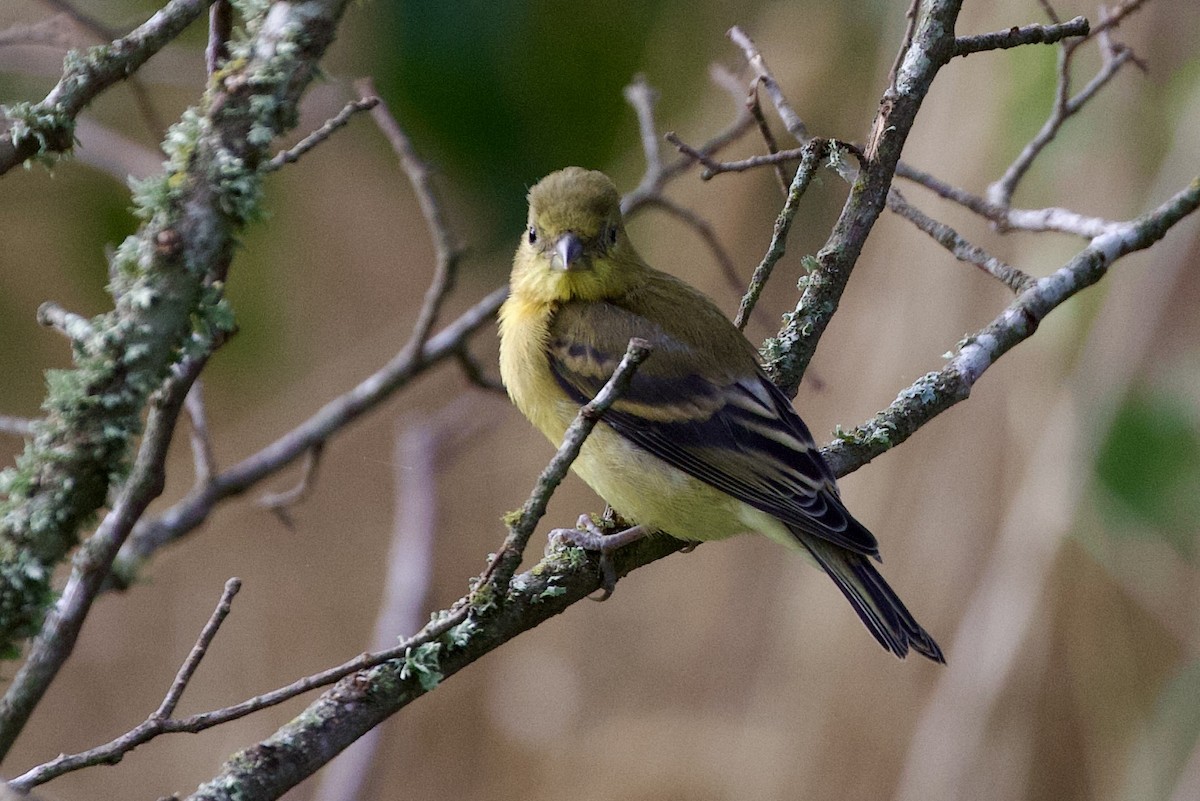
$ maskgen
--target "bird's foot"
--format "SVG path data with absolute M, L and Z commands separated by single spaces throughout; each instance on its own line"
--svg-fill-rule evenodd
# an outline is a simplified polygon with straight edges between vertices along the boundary
M 613 593 L 617 579 L 615 567 L 612 560 L 612 553 L 621 548 L 644 537 L 647 533 L 643 527 L 637 525 L 612 533 L 606 533 L 595 524 L 589 515 L 584 514 L 579 517 L 576 528 L 565 528 L 553 529 L 549 534 L 551 543 L 565 543 L 599 554 L 601 574 L 601 594 L 592 598 L 598 601 L 607 600 Z

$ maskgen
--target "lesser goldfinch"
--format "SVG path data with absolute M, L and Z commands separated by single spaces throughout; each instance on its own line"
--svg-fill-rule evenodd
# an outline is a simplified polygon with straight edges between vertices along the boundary
M 500 311 L 500 368 L 508 393 L 521 412 L 556 445 L 582 406 L 592 399 L 614 371 L 633 336 L 649 341 L 653 349 L 625 392 L 598 423 L 573 465 L 574 471 L 633 526 L 629 536 L 611 539 L 622 543 L 642 533 L 661 532 L 686 540 L 706 541 L 752 530 L 807 555 L 830 576 L 883 648 L 903 658 L 911 647 L 935 662 L 945 662 L 938 644 L 917 622 L 868 559 L 878 557 L 877 539 L 843 506 L 833 475 L 787 396 L 774 385 L 761 368 L 755 348 L 707 297 L 678 279 L 647 266 L 628 239 L 614 183 L 603 173 L 570 167 L 547 176 L 530 190 L 528 224 L 517 249 L 510 281 L 510 295 Z

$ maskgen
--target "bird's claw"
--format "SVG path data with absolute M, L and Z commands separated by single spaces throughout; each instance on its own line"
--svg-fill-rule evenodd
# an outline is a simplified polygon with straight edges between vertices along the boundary
M 621 531 L 607 534 L 596 525 L 589 515 L 584 514 L 578 518 L 576 529 L 559 528 L 551 530 L 549 537 L 551 544 L 564 543 L 578 547 L 584 550 L 598 553 L 601 578 L 600 595 L 591 597 L 597 601 L 607 600 L 613 593 L 617 580 L 617 574 L 612 554 L 620 548 L 645 536 L 645 530 L 640 526 L 633 526 Z

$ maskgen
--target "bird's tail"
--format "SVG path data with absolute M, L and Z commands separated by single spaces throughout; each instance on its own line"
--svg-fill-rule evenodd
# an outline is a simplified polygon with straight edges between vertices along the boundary
M 866 557 L 830 543 L 807 536 L 798 538 L 847 598 L 863 622 L 884 648 L 901 658 L 905 657 L 910 647 L 927 658 L 939 663 L 946 663 L 943 653 L 935 641 L 916 621 L 900 599 Z

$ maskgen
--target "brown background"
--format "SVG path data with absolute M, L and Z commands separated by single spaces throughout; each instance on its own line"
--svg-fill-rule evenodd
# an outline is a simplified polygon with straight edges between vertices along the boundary
M 1197 709 L 1200 587 L 1192 554 L 1135 519 L 1119 524 L 1092 465 L 1115 408 L 1129 389 L 1169 394 L 1199 427 L 1200 362 L 1195 220 L 1050 316 L 1035 337 L 990 370 L 967 401 L 841 484 L 850 508 L 880 536 L 887 578 L 948 652 L 947 668 L 882 652 L 828 581 L 766 540 L 743 538 L 670 558 L 626 578 L 608 604 L 583 603 L 463 672 L 387 724 L 362 797 L 427 799 L 1156 798 L 1195 798 L 1200 786 Z M 2 770 L 6 774 L 113 738 L 152 712 L 230 575 L 245 582 L 232 614 L 184 699 L 182 713 L 220 707 L 340 661 L 370 647 L 396 516 L 435 513 L 428 595 L 413 620 L 456 600 L 503 536 L 500 515 L 520 505 L 552 451 L 504 399 L 474 390 L 450 367 L 438 370 L 338 436 L 326 450 L 319 482 L 289 530 L 247 498 L 229 503 L 183 543 L 158 554 L 134 590 L 98 602 L 75 653 Z M 218 461 L 225 467 L 255 451 L 378 368 L 405 340 L 431 269 L 431 248 L 412 194 L 378 133 L 364 116 L 305 160 L 267 181 L 268 220 L 256 226 L 234 266 L 229 287 L 242 329 L 207 374 L 208 405 Z M 737 22 L 751 32 L 814 133 L 862 139 L 903 27 L 900 5 L 857 18 L 819 3 L 744 3 L 735 8 L 699 1 L 657 21 L 636 61 L 665 95 L 658 125 L 699 143 L 729 120 L 729 96 L 701 80 L 706 61 L 740 65 L 722 30 Z M 905 222 L 886 215 L 876 229 L 796 403 L 820 440 L 866 419 L 1002 309 L 1009 296 L 1001 285 L 953 259 Z M 1189 2 L 1153 2 L 1119 32 L 1152 67 L 1122 74 L 1047 152 L 1016 198 L 1019 206 L 1058 205 L 1118 219 L 1150 209 L 1194 176 L 1200 150 L 1199 13 Z M 13 172 L 0 185 L 0 413 L 35 415 L 45 367 L 66 364 L 66 344 L 34 323 L 36 305 L 49 298 L 88 315 L 105 309 L 103 249 L 130 228 L 120 183 L 92 166 L 107 148 L 84 128 L 78 157 L 55 168 Z M 906 150 L 906 160 L 980 193 L 1038 126 L 1052 93 L 1054 51 L 1026 48 L 960 59 L 941 73 Z M 296 702 L 199 735 L 162 737 L 113 766 L 78 772 L 40 789 L 48 799 L 145 798 L 192 790 L 232 752 L 262 738 L 303 708 Z M 709 219 L 745 277 L 764 251 L 780 198 L 767 173 L 677 182 L 670 194 Z M 441 182 L 462 235 L 476 246 L 445 320 L 501 282 L 518 229 L 497 232 L 492 201 L 454 169 Z M 311 129 L 348 99 L 347 80 L 386 68 L 394 53 L 375 33 L 386 3 L 355 4 L 300 127 Z M 631 226 L 646 259 L 703 287 L 732 313 L 738 303 L 702 243 L 679 223 L 651 210 Z M 818 248 L 845 192 L 830 175 L 809 194 L 788 255 L 750 332 L 758 340 L 794 301 L 801 256 Z M 995 235 L 978 221 L 911 188 L 909 197 L 1011 263 L 1045 276 L 1080 247 L 1065 235 Z M 148 90 L 167 121 L 198 95 L 201 31 L 147 68 Z M 4 101 L 42 96 L 62 55 L 47 47 L 0 48 Z M 959 32 L 985 31 L 1041 19 L 1035 2 L 968 3 Z M 98 102 L 88 119 L 153 147 L 121 87 Z M 628 190 L 636 184 L 642 161 L 631 113 L 604 167 Z M 599 501 L 573 477 L 555 497 L 543 529 L 599 509 Z M 180 438 L 162 508 L 188 489 L 191 457 Z M 112 1 L 92 9 L 117 28 L 143 19 L 147 6 Z M 397 484 L 412 490 L 434 470 L 436 497 L 429 505 L 397 503 Z M 44 7 L 25 1 L 0 10 L 0 24 L 45 17 Z M 124 160 L 117 173 L 153 168 L 154 156 L 111 147 Z M 486 330 L 473 348 L 494 375 L 495 335 Z M 312 780 L 290 797 L 323 798 Z M 553 117 L 556 94 L 531 97 Z M 1097 66 L 1090 50 L 1076 86 Z M 440 445 L 411 446 L 432 431 Z M 1063 5 L 1063 17 L 1096 9 Z M 432 156 L 445 143 L 417 141 Z M 268 484 L 288 487 L 294 470 Z

